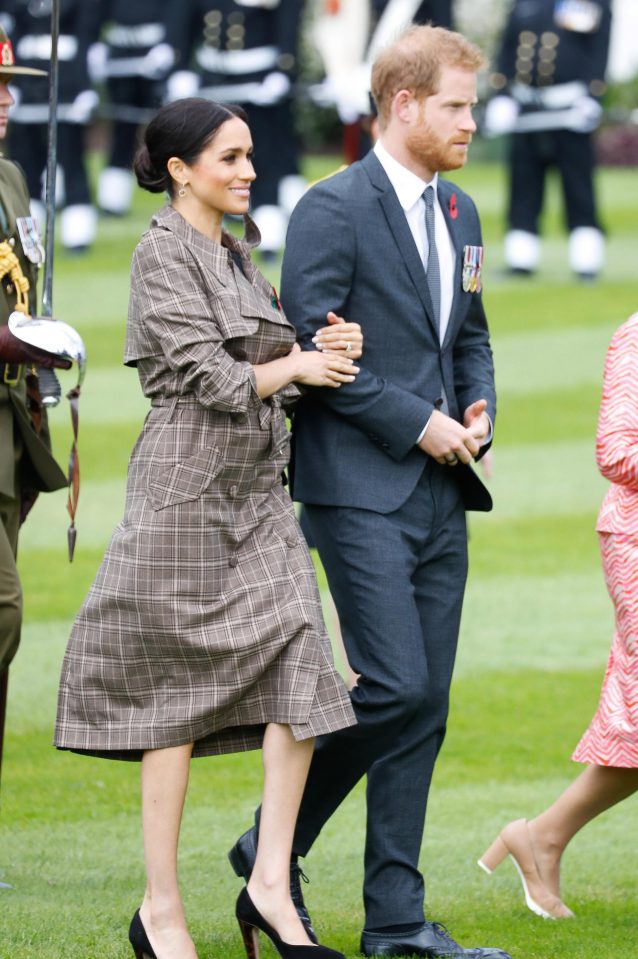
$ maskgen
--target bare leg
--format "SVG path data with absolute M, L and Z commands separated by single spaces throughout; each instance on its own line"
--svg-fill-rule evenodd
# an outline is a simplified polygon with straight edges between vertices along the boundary
M 177 877 L 177 849 L 182 813 L 188 782 L 192 743 L 185 746 L 145 751 L 142 761 L 141 779 L 142 791 L 142 818 L 147 885 L 140 913 L 148 938 L 159 959 L 197 959 L 195 948 L 188 932 Z
M 263 745 L 264 785 L 256 860 L 248 885 L 248 892 L 258 910 L 277 932 L 284 942 L 303 945 L 311 945 L 290 897 L 290 862 L 295 825 L 314 745 L 313 739 L 296 742 L 288 725 L 270 723 L 266 728 Z
M 591 765 L 584 770 L 549 808 L 528 823 L 535 857 L 541 878 L 549 891 L 560 898 L 560 859 L 565 848 L 574 835 L 592 819 L 638 790 L 638 769 Z

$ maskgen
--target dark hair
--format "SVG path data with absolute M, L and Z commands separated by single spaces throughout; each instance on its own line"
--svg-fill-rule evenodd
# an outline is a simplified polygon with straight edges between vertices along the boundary
M 142 143 L 136 153 L 133 163 L 133 167 L 139 186 L 150 192 L 157 193 L 165 191 L 172 195 L 174 184 L 167 168 L 167 162 L 172 157 L 177 157 L 187 164 L 192 165 L 212 140 L 225 122 L 235 117 L 247 122 L 247 115 L 241 107 L 233 105 L 223 105 L 206 99 L 193 97 L 181 99 L 162 107 L 150 122 L 145 130 Z

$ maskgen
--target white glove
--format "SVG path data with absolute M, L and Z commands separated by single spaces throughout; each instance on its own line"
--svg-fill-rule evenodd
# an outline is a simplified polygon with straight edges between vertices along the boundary
M 99 102 L 99 97 L 97 92 L 93 90 L 84 90 L 77 95 L 71 104 L 65 118 L 70 122 L 82 124 L 88 123 L 97 107 Z
M 90 78 L 93 83 L 100 83 L 106 78 L 106 65 L 108 57 L 108 48 L 106 44 L 102 42 L 96 42 L 89 46 L 87 54 L 87 66 Z
M 500 95 L 491 99 L 487 104 L 484 117 L 482 133 L 487 136 L 496 136 L 509 133 L 513 130 L 519 113 L 519 105 L 515 99 L 506 95 Z
M 583 96 L 576 101 L 572 109 L 574 116 L 574 121 L 570 128 L 576 132 L 581 132 L 585 133 L 592 132 L 599 124 L 603 113 L 603 109 L 599 102 L 592 97 L 588 96 Z
M 144 76 L 149 79 L 158 80 L 163 78 L 175 63 L 175 52 L 173 47 L 167 43 L 159 43 L 152 47 L 145 56 L 143 70 Z
M 291 88 L 291 83 L 289 78 L 286 74 L 276 71 L 267 75 L 261 83 L 253 98 L 253 102 L 257 105 L 267 106 L 276 104 L 283 100 L 289 92 Z
M 200 80 L 198 74 L 192 71 L 186 70 L 179 70 L 170 75 L 167 81 L 166 90 L 166 102 L 171 102 L 196 95 L 198 89 Z
M 371 108 L 369 94 L 371 77 L 369 65 L 363 64 L 349 72 L 347 76 L 341 76 L 339 84 L 335 83 L 335 103 L 341 122 L 347 124 L 355 122 L 359 119 L 370 114 Z
M 19 106 L 22 98 L 21 90 L 17 87 L 10 83 L 8 88 L 14 102 L 12 109 Z

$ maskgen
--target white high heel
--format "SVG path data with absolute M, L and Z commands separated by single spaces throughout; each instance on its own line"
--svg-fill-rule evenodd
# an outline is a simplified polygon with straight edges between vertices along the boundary
M 519 874 L 523 888 L 527 907 L 537 915 L 548 919 L 573 918 L 574 914 L 561 900 L 547 889 L 540 876 L 535 858 L 527 821 L 521 818 L 506 825 L 497 838 L 478 861 L 478 865 L 488 874 L 492 873 L 509 854 Z

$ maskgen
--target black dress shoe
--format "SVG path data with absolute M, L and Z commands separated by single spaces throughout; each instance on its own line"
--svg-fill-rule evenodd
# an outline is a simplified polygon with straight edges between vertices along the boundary
M 247 883 L 251 876 L 256 857 L 258 832 L 254 825 L 240 837 L 228 854 L 229 860 L 237 876 L 244 878 Z M 291 897 L 300 918 L 312 943 L 319 943 L 309 914 L 305 904 L 301 888 L 301 881 L 308 883 L 308 879 L 296 861 L 292 859 L 290 865 L 290 885 Z
M 363 931 L 361 939 L 361 952 L 367 957 L 378 957 L 418 956 L 427 959 L 489 959 L 511 959 L 510 955 L 501 949 L 493 948 L 464 948 L 452 939 L 443 925 L 436 922 L 426 922 L 421 928 L 412 933 L 384 933 Z

